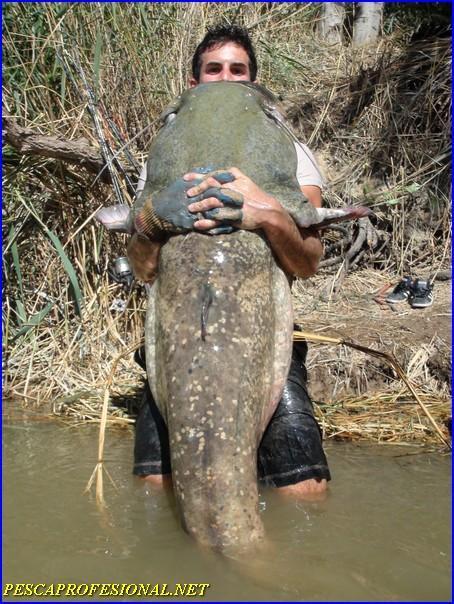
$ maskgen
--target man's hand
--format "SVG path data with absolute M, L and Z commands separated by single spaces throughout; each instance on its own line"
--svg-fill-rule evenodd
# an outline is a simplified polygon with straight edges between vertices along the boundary
M 241 210 L 237 211 L 238 221 L 231 221 L 235 216 L 234 212 L 225 212 L 223 203 L 215 197 L 210 197 L 188 205 L 188 211 L 195 213 L 203 213 L 206 218 L 196 221 L 194 225 L 195 230 L 207 231 L 221 226 L 225 216 L 228 222 L 241 229 L 252 230 L 264 228 L 267 222 L 276 217 L 275 215 L 284 211 L 281 205 L 277 200 L 257 186 L 254 182 L 237 168 L 233 167 L 221 172 L 222 174 L 231 173 L 236 180 L 222 184 L 216 179 L 216 172 L 206 176 L 201 183 L 191 188 L 187 192 L 188 197 L 193 197 L 203 194 L 209 189 L 219 187 L 232 190 L 241 196 L 242 202 Z M 188 181 L 200 178 L 200 175 L 192 172 L 184 175 L 183 180 Z
M 234 167 L 222 172 L 229 172 L 235 177 L 234 181 L 223 184 L 222 189 L 230 189 L 241 195 L 243 200 L 242 213 L 237 222 L 228 222 L 239 228 L 249 230 L 262 229 L 284 271 L 288 274 L 303 277 L 309 277 L 316 273 L 323 249 L 319 236 L 313 229 L 299 229 L 288 213 L 276 199 L 264 191 L 238 169 Z M 188 211 L 193 212 L 203 212 L 205 218 L 198 220 L 194 223 L 194 229 L 204 231 L 210 230 L 213 234 L 213 229 L 222 229 L 222 218 L 224 210 L 224 205 L 218 198 L 208 197 L 188 205 Z M 188 198 L 199 195 L 213 187 L 220 187 L 220 183 L 215 179 L 215 172 L 206 176 L 201 183 L 187 190 Z M 189 181 L 201 176 L 200 174 L 189 173 L 184 175 L 183 179 Z

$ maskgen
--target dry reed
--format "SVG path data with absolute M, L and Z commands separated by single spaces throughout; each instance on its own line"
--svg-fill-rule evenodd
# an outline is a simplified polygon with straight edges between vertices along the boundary
M 325 195 L 327 203 L 367 203 L 376 210 L 374 245 L 367 239 L 349 265 L 357 280 L 350 280 L 344 264 L 324 267 L 315 281 L 318 294 L 307 300 L 307 286 L 297 282 L 294 293 L 297 318 L 326 305 L 316 324 L 332 332 L 344 321 L 347 331 L 352 329 L 352 305 L 334 309 L 343 291 L 364 305 L 364 291 L 372 291 L 369 274 L 384 288 L 383 274 L 390 285 L 403 271 L 433 273 L 446 271 L 450 265 L 450 130 L 451 108 L 450 39 L 439 35 L 416 40 L 409 24 L 392 29 L 371 50 L 358 54 L 346 46 L 335 52 L 313 33 L 318 16 L 316 3 L 10 3 L 4 6 L 4 85 L 3 108 L 21 124 L 43 134 L 72 139 L 83 137 L 95 147 L 99 144 L 87 106 L 87 95 L 79 74 L 67 56 L 79 62 L 96 97 L 103 134 L 132 179 L 144 159 L 156 128 L 156 118 L 169 101 L 185 88 L 192 51 L 209 24 L 233 20 L 249 27 L 256 43 L 261 82 L 282 96 L 295 132 L 314 149 L 329 182 Z M 86 421 L 100 421 L 102 397 L 109 372 L 117 355 L 142 337 L 145 297 L 139 284 L 129 294 L 107 277 L 108 264 L 125 250 L 126 237 L 105 233 L 89 219 L 99 206 L 116 203 L 112 187 L 82 168 L 50 158 L 22 155 L 8 145 L 4 148 L 3 263 L 3 372 L 4 396 L 36 406 L 52 400 L 55 412 Z M 133 401 L 143 375 L 130 359 L 122 358 L 109 394 Z M 346 257 L 345 233 L 331 232 L 325 238 L 327 260 Z M 135 420 L 133 412 L 110 405 L 105 420 L 108 425 L 129 425 Z M 328 434 L 348 433 L 332 423 L 334 415 L 326 410 L 320 420 Z M 119 170 L 120 194 L 130 203 L 131 191 Z M 343 383 L 349 380 L 338 354 L 333 362 Z M 381 438 L 365 421 L 364 435 Z M 359 233 L 352 227 L 348 238 L 354 242 Z M 408 426 L 400 430 L 402 441 L 407 439 Z M 425 430 L 413 429 L 425 441 Z M 447 395 L 440 383 L 440 401 Z M 427 360 L 418 370 L 427 373 Z

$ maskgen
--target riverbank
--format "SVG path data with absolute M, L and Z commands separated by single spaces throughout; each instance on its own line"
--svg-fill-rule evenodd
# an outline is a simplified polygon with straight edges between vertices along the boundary
M 306 333 L 350 340 L 371 349 L 394 354 L 435 422 L 449 440 L 448 424 L 451 416 L 451 281 L 435 282 L 433 304 L 430 308 L 414 310 L 406 303 L 392 307 L 380 301 L 380 293 L 393 282 L 392 275 L 367 269 L 347 275 L 338 293 L 325 296 L 333 276 L 319 275 L 307 281 L 298 280 L 293 289 L 296 321 Z M 326 439 L 397 444 L 443 445 L 429 420 L 406 386 L 385 360 L 342 345 L 310 342 L 307 363 L 310 392 L 314 402 L 315 412 Z M 78 347 L 62 350 L 53 374 L 38 380 L 26 374 L 27 363 L 23 366 L 24 378 L 14 380 L 4 394 L 15 401 L 9 412 L 14 414 L 23 406 L 37 411 L 44 416 L 56 416 L 72 423 L 99 423 L 106 384 L 114 363 L 119 358 L 110 390 L 107 427 L 132 428 L 140 404 L 145 373 L 133 360 L 134 343 L 131 338 L 127 341 L 115 318 L 116 310 L 110 310 L 110 325 L 116 325 L 119 340 L 116 346 L 108 345 L 102 354 L 92 345 L 92 357 L 77 361 Z M 136 325 L 142 320 L 143 307 L 133 305 Z M 93 333 L 93 341 L 101 341 L 100 334 Z

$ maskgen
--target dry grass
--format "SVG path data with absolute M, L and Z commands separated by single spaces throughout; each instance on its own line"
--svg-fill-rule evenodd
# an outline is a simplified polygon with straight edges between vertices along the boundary
M 383 302 L 383 295 L 396 283 L 396 276 L 369 268 L 347 275 L 341 290 L 336 294 L 331 293 L 333 277 L 327 278 L 319 274 L 308 281 L 298 280 L 294 287 L 294 306 L 296 318 L 303 330 L 345 339 L 351 339 L 364 345 L 394 354 L 412 379 L 419 379 L 434 391 L 445 395 L 450 393 L 450 361 L 451 339 L 450 332 L 451 310 L 451 282 L 435 282 L 433 307 L 421 310 L 412 309 L 407 303 L 391 306 Z M 354 350 L 340 350 L 326 346 L 322 348 L 313 348 L 309 361 L 309 371 L 317 373 L 317 363 L 326 366 L 332 387 L 326 395 L 334 397 L 353 388 L 360 394 L 374 389 L 374 384 L 387 384 L 388 375 L 380 362 L 375 364 L 361 353 Z M 441 363 L 445 367 L 429 369 L 437 355 L 445 360 Z
M 428 422 L 427 418 L 411 397 L 406 392 L 384 391 L 372 396 L 368 395 L 360 397 L 347 397 L 333 405 L 315 403 L 316 414 L 325 439 L 345 440 L 354 441 L 360 440 L 388 444 L 397 444 L 440 445 L 440 439 Z M 450 403 L 449 398 L 422 392 L 418 394 L 424 402 L 432 417 L 444 432 L 445 438 L 449 439 L 449 433 L 444 423 L 450 416 Z
M 156 127 L 156 118 L 169 101 L 185 88 L 192 51 L 209 24 L 235 20 L 250 27 L 256 44 L 261 82 L 283 96 L 296 133 L 316 151 L 329 181 L 325 199 L 331 204 L 365 202 L 376 210 L 377 245 L 362 248 L 354 262 L 361 271 L 347 274 L 338 263 L 324 269 L 308 284 L 295 284 L 296 315 L 308 331 L 355 334 L 358 341 L 371 343 L 370 334 L 355 329 L 381 310 L 373 300 L 374 292 L 404 272 L 430 274 L 450 267 L 450 137 L 451 101 L 449 40 L 439 37 L 409 44 L 411 31 L 396 29 L 366 53 L 354 53 L 347 47 L 335 51 L 318 40 L 314 32 L 318 15 L 315 3 L 11 3 L 4 8 L 4 107 L 23 126 L 69 138 L 84 137 L 94 145 L 98 144 L 80 75 L 63 57 L 77 58 L 96 94 L 103 133 L 115 152 L 131 141 L 129 149 L 136 163 L 142 164 Z M 105 382 L 116 356 L 142 338 L 145 295 L 138 285 L 129 296 L 105 274 L 111 260 L 125 252 L 125 237 L 103 232 L 90 218 L 99 207 L 117 202 L 113 189 L 79 168 L 53 160 L 18 155 L 11 147 L 4 148 L 3 282 L 3 372 L 4 396 L 38 406 L 51 400 L 55 412 L 86 421 L 98 421 Z M 373 409 L 390 377 L 351 351 L 311 348 L 309 374 L 324 387 L 328 406 L 355 391 L 363 396 L 366 389 Z M 427 332 L 415 351 L 403 355 L 404 365 L 443 401 L 448 388 L 429 371 L 430 358 L 443 352 L 445 333 L 433 337 Z M 130 358 L 120 360 L 112 392 L 114 399 L 136 400 L 142 373 Z M 379 344 L 393 347 L 395 312 L 390 328 L 380 315 L 374 332 Z M 332 425 L 334 415 L 318 405 L 327 436 L 345 427 L 345 413 Z M 326 236 L 327 259 L 345 255 L 339 232 Z M 110 406 L 107 423 L 131 423 L 134 411 Z M 380 429 L 366 427 L 378 421 L 365 418 L 364 435 L 379 439 Z M 118 171 L 121 195 L 130 203 L 131 193 Z M 130 161 L 122 150 L 119 163 L 129 167 Z M 403 422 L 402 439 L 406 441 L 409 422 Z M 414 434 L 427 438 L 423 430 L 415 427 Z M 124 311 L 116 311 L 118 299 L 124 303 Z M 334 376 L 334 385 L 322 385 Z

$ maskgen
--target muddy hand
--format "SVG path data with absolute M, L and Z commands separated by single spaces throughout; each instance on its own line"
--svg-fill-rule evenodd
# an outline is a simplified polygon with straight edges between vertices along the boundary
M 188 199 L 189 205 L 200 202 L 201 206 L 196 215 L 198 221 L 205 220 L 214 221 L 215 226 L 204 232 L 211 235 L 231 233 L 235 230 L 233 224 L 242 222 L 243 216 L 242 210 L 243 202 L 243 198 L 242 194 L 228 188 L 220 186 L 234 179 L 233 175 L 228 172 L 218 170 L 210 181 L 213 186 L 209 186 L 198 195 Z M 206 184 L 211 177 L 205 180 Z M 203 210 L 206 206 L 209 209 Z M 196 185 L 200 183 L 200 178 L 197 184 Z
M 210 235 L 230 233 L 237 229 L 232 225 L 241 223 L 243 216 L 242 212 L 243 200 L 242 194 L 223 185 L 234 181 L 235 177 L 230 171 L 224 170 L 207 171 L 202 179 L 199 175 L 199 170 L 187 174 L 182 178 L 190 185 L 187 190 L 188 198 L 188 209 L 194 218 L 194 228 Z
M 187 190 L 187 195 L 194 201 L 188 207 L 189 211 L 203 214 L 204 218 L 194 223 L 195 228 L 214 235 L 227 225 L 232 224 L 236 227 L 249 230 L 261 228 L 270 212 L 282 210 L 279 202 L 260 188 L 237 168 L 233 167 L 225 171 L 216 171 L 206 175 L 199 184 L 191 187 Z M 220 195 L 212 195 L 215 190 L 221 190 L 224 196 L 229 196 L 237 199 L 238 203 L 220 203 Z M 220 176 L 227 173 L 235 177 L 233 181 L 224 182 L 224 186 L 220 187 Z M 184 180 L 192 183 L 198 175 L 192 172 L 184 175 Z
M 153 237 L 158 231 L 177 232 L 186 232 L 192 230 L 196 221 L 204 218 L 202 214 L 198 215 L 188 210 L 188 205 L 194 201 L 199 202 L 208 197 L 215 199 L 219 207 L 229 206 L 234 207 L 241 207 L 241 201 L 236 194 L 224 189 L 221 185 L 234 179 L 233 175 L 223 171 L 218 173 L 218 180 L 214 181 L 216 186 L 204 191 L 199 195 L 190 199 L 186 196 L 188 189 L 198 185 L 204 178 L 200 175 L 208 172 L 209 168 L 197 168 L 191 173 L 195 176 L 190 181 L 179 178 L 157 194 L 151 195 L 145 200 L 142 207 L 135 216 L 134 224 L 136 231 Z M 211 208 L 217 207 L 211 204 Z M 234 230 L 230 226 L 229 231 Z

